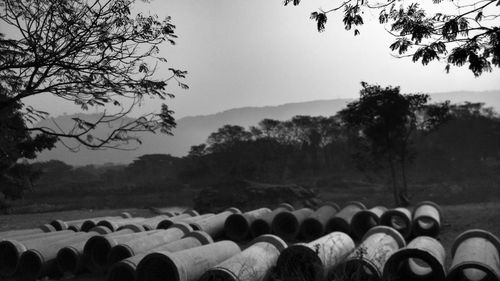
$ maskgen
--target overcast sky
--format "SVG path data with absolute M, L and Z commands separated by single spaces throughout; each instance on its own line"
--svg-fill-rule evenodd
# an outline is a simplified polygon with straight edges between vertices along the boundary
M 360 30 L 362 35 L 354 37 L 352 31 L 344 31 L 339 15 L 329 17 L 326 31 L 320 34 L 315 30 L 315 22 L 309 19 L 310 13 L 320 7 L 329 8 L 336 1 L 302 1 L 301 5 L 284 7 L 281 0 L 156 0 L 149 4 L 140 4 L 139 9 L 148 10 L 161 16 L 171 16 L 179 38 L 175 47 L 166 46 L 161 49 L 162 54 L 169 60 L 169 64 L 159 69 L 158 75 L 167 75 L 167 67 L 175 67 L 190 71 L 186 82 L 191 88 L 188 92 L 172 86 L 176 98 L 168 102 L 178 117 L 213 113 L 235 107 L 273 105 L 310 100 L 359 97 L 360 81 L 385 85 L 401 86 L 403 92 L 443 92 L 459 90 L 485 90 L 500 89 L 500 70 L 496 67 L 493 73 L 487 73 L 476 79 L 467 68 L 452 68 L 450 75 L 444 72 L 445 63 L 432 63 L 425 67 L 418 63 L 412 63 L 410 59 L 399 59 L 392 57 L 389 48 L 392 38 L 377 22 L 377 14 L 364 16 L 366 23 Z M 78 108 L 44 97 L 38 97 L 30 101 L 55 115 L 76 112 Z M 159 101 L 146 101 L 140 111 L 145 112 L 159 109 Z

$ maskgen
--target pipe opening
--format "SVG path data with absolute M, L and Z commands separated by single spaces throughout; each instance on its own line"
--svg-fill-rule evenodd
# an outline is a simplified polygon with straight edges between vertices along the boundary
M 324 269 L 321 261 L 315 251 L 305 246 L 294 246 L 284 250 L 278 259 L 276 267 L 278 277 L 282 280 L 293 281 L 307 281 L 324 280 Z
M 335 271 L 335 276 L 337 279 L 334 280 L 352 280 L 375 281 L 380 281 L 380 277 L 376 269 L 365 261 L 361 259 L 353 259 L 355 260 L 350 260 L 343 264 L 339 269 Z
M 27 278 L 28 280 L 31 279 L 35 279 L 40 276 L 42 271 L 43 263 L 39 254 L 33 251 L 26 251 L 21 257 L 19 263 L 19 271 L 23 276 L 24 277 L 33 277 L 31 278 Z
M 20 256 L 15 246 L 11 243 L 7 241 L 0 243 L 0 274 L 3 276 L 12 276 L 15 272 L 16 271 Z
M 397 230 L 403 230 L 408 228 L 409 226 L 406 221 L 404 217 L 396 215 L 392 215 L 390 218 L 390 226 Z
M 423 217 L 417 220 L 417 222 L 418 226 L 422 229 L 427 230 L 432 229 L 430 228 L 434 227 L 435 221 L 433 219 L 425 217 Z
M 117 263 L 111 268 L 108 276 L 107 281 L 134 281 L 136 278 L 136 271 L 125 263 Z
M 352 231 L 356 238 L 360 239 L 372 228 L 380 224 L 379 223 L 379 222 L 376 215 L 370 212 L 360 212 L 354 216 L 352 221 L 351 224 Z
M 148 258 L 143 260 L 140 264 L 140 268 L 138 268 L 137 275 L 137 280 L 146 281 L 170 280 L 175 281 L 180 281 L 179 273 L 175 264 L 171 259 L 162 255 L 153 255 Z
M 269 224 L 264 220 L 260 219 L 256 219 L 251 225 L 251 230 L 252 234 L 254 237 L 258 237 L 258 236 L 271 233 L 271 228 Z
M 289 239 L 295 237 L 298 232 L 299 228 L 299 223 L 296 218 L 292 213 L 284 212 L 279 214 L 278 214 L 273 221 L 273 229 L 278 236 L 282 237 L 289 238 Z
M 228 272 L 224 270 L 218 269 L 212 269 L 203 274 L 200 278 L 199 281 L 229 281 L 238 280 L 238 276 L 234 276 Z
M 86 232 L 87 232 L 96 226 L 96 223 L 94 221 L 88 220 L 84 222 L 81 226 L 81 231 Z
M 430 274 L 432 270 L 431 266 L 425 261 L 419 258 L 409 258 L 408 261 L 408 266 L 412 273 L 416 275 L 423 276 Z
M 107 257 L 111 248 L 107 240 L 103 239 L 96 239 L 90 250 L 90 259 L 93 265 L 97 267 L 97 268 L 106 267 L 107 263 Z
M 247 220 L 243 215 L 234 214 L 229 216 L 226 220 L 225 224 L 225 228 L 226 236 L 232 240 L 241 241 L 246 239 L 249 235 L 250 226 Z
M 63 272 L 76 272 L 80 257 L 79 256 L 77 252 L 70 248 L 63 248 L 58 252 L 57 256 L 57 260 L 58 266 L 61 270 Z
M 108 260 L 108 265 L 110 266 L 120 261 L 133 256 L 133 254 L 126 246 L 120 245 L 116 245 L 118 246 L 113 247 L 109 253 Z
M 167 229 L 171 227 L 174 223 L 172 220 L 166 219 L 161 221 L 160 221 L 157 226 L 157 229 Z
M 490 280 L 484 278 L 488 275 L 488 273 L 480 269 L 476 268 L 466 268 L 462 270 L 461 269 L 461 273 L 463 280 L 470 281 L 475 281 Z
M 348 223 L 343 219 L 339 217 L 334 217 L 328 221 L 326 228 L 328 230 L 325 232 L 329 233 L 333 232 L 338 231 L 348 234 L 350 233 L 350 227 Z
M 320 237 L 324 234 L 324 228 L 322 224 L 316 219 L 309 218 L 311 219 L 307 219 L 302 223 L 301 230 L 301 234 L 308 240 L 313 240 Z

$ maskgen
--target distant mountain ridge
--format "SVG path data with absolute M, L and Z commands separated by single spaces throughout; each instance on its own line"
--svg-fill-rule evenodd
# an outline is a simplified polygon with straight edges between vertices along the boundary
M 209 115 L 191 116 L 181 118 L 177 120 L 177 127 L 174 131 L 174 137 L 162 134 L 144 134 L 141 138 L 143 144 L 133 151 L 113 150 L 106 150 L 94 151 L 83 148 L 77 153 L 72 152 L 59 143 L 56 148 L 50 151 L 45 151 L 38 156 L 37 161 L 46 161 L 52 159 L 60 160 L 72 165 L 102 164 L 107 162 L 120 163 L 130 163 L 137 157 L 144 154 L 161 153 L 170 154 L 176 156 L 183 156 L 187 154 L 191 146 L 205 142 L 209 134 L 226 124 L 239 125 L 245 127 L 256 125 L 263 119 L 267 118 L 281 120 L 286 120 L 296 115 L 330 116 L 335 114 L 355 99 L 334 99 L 330 100 L 319 100 L 306 102 L 290 103 L 276 106 L 250 107 L 236 108 Z M 453 103 L 460 103 L 465 101 L 476 102 L 482 102 L 500 112 L 500 90 L 494 91 L 475 92 L 467 91 L 439 93 L 431 94 L 432 102 L 437 102 L 449 100 Z M 69 126 L 72 117 L 96 118 L 97 114 L 78 114 L 54 117 L 57 123 Z M 46 126 L 50 122 L 44 121 Z

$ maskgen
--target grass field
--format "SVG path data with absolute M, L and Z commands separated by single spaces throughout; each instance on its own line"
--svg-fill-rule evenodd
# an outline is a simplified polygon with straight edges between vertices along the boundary
M 441 234 L 439 238 L 443 244 L 447 252 L 447 259 L 446 263 L 448 268 L 451 262 L 450 250 L 455 237 L 464 231 L 470 229 L 478 228 L 487 230 L 498 236 L 500 233 L 500 202 L 491 202 L 487 203 L 475 203 L 455 205 L 442 205 L 444 220 L 442 226 Z M 109 215 L 117 215 L 123 211 L 129 212 L 134 216 L 152 216 L 153 214 L 147 209 L 107 209 L 103 210 L 78 210 L 28 214 L 0 215 L 0 231 L 12 229 L 31 228 L 47 223 L 54 219 L 58 219 L 65 220 Z M 92 280 L 103 280 L 103 276 L 82 275 L 74 279 L 79 281 Z M 68 276 L 64 279 L 73 279 L 73 276 Z

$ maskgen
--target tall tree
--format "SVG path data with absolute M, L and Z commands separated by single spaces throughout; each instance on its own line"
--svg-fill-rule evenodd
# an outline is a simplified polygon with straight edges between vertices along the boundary
M 361 141 L 359 142 L 375 161 L 384 161 L 389 168 L 392 184 L 393 197 L 397 205 L 407 205 L 409 201 L 407 189 L 406 168 L 407 163 L 412 160 L 411 155 L 414 151 L 412 144 L 412 137 L 417 130 L 432 130 L 445 120 L 447 104 L 433 106 L 426 110 L 426 105 L 430 96 L 422 94 L 401 95 L 399 87 L 382 87 L 378 85 L 370 85 L 363 82 L 359 100 L 349 103 L 346 108 L 340 111 L 339 115 L 347 128 L 355 131 L 357 136 Z M 397 166 L 400 166 L 402 185 L 398 184 Z
M 395 40 L 390 46 L 391 50 L 397 52 L 397 56 L 403 57 L 410 56 L 414 62 L 420 61 L 424 66 L 434 60 L 446 60 L 447 64 L 445 69 L 449 72 L 451 65 L 460 67 L 466 64 L 476 77 L 485 72 L 492 71 L 493 66 L 500 67 L 500 28 L 498 19 L 500 0 L 486 0 L 452 1 L 433 0 L 434 7 L 422 8 L 423 4 L 418 1 L 392 0 L 379 1 L 367 0 L 344 0 L 342 1 L 332 1 L 332 8 L 325 10 L 321 9 L 312 13 L 310 18 L 316 21 L 318 31 L 323 31 L 327 22 L 329 14 L 343 11 L 343 23 L 346 30 L 354 30 L 354 35 L 358 35 L 360 26 L 364 24 L 364 16 L 375 11 L 379 14 L 379 23 L 385 25 L 386 30 L 394 36 Z M 298 5 L 300 0 L 285 0 L 284 4 Z M 439 12 L 428 12 L 433 8 Z
M 126 115 L 147 97 L 164 99 L 175 96 L 167 90 L 168 83 L 174 81 L 182 88 L 189 87 L 180 81 L 186 75 L 185 71 L 169 68 L 169 74 L 159 78 L 155 75 L 158 63 L 165 63 L 166 59 L 159 54 L 159 46 L 165 43 L 175 44 L 176 35 L 170 17 L 160 19 L 154 15 L 134 14 L 130 13 L 135 0 L 42 0 L 38 1 L 26 0 L 0 0 L 0 24 L 18 33 L 11 38 L 6 38 L 5 34 L 0 34 L 0 87 L 5 95 L 0 102 L 0 110 L 10 110 L 15 103 L 22 106 L 17 110 L 28 123 L 19 129 L 57 137 L 61 140 L 68 139 L 76 140 L 78 144 L 95 149 L 115 147 L 134 141 L 141 142 L 134 133 L 160 131 L 170 134 L 175 124 L 171 110 L 164 103 L 158 113 L 151 113 L 121 124 L 110 129 L 108 134 L 97 136 L 92 134 L 94 129 L 101 124 L 108 125 Z M 48 114 L 24 104 L 25 99 L 39 95 L 45 96 L 50 95 L 73 102 L 84 110 L 91 108 L 106 109 L 97 120 L 89 121 L 74 117 L 74 127 L 67 129 L 56 126 L 53 128 L 36 126 L 36 122 Z

